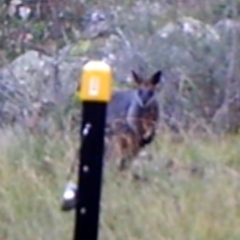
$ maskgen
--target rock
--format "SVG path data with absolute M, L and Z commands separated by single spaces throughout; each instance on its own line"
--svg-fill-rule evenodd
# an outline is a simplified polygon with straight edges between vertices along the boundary
M 239 33 L 240 33 L 240 21 L 232 19 L 226 18 L 228 19 L 223 19 L 217 22 L 214 26 L 214 27 L 222 37 L 223 36 L 226 34 L 229 34 L 230 32 L 235 31 Z
M 85 15 L 83 19 L 82 26 L 83 24 L 83 34 L 84 38 L 91 39 L 95 39 L 93 38 L 108 36 L 114 33 L 114 16 L 113 12 L 105 11 L 98 9 L 92 9 L 92 11 L 86 14 Z
M 219 41 L 220 37 L 217 31 L 212 27 L 210 25 L 200 21 L 191 17 L 183 17 L 181 18 L 175 22 L 171 22 L 169 23 L 159 31 L 158 32 L 159 36 L 162 38 L 166 39 L 172 36 L 172 35 L 176 36 L 176 34 L 181 35 L 183 35 L 187 37 L 191 37 L 195 39 L 202 39 L 202 38 L 209 41 Z
M 240 129 L 240 121 L 239 123 L 240 115 L 240 96 L 236 96 L 227 102 L 223 103 L 221 107 L 217 110 L 212 120 L 213 129 L 218 133 L 224 133 L 229 132 L 234 133 L 238 133 Z
M 80 59 L 68 61 L 65 58 L 57 63 L 57 60 L 52 57 L 41 54 L 35 51 L 28 51 L 0 70 L 1 83 L 0 88 L 0 92 L 2 109 L 5 109 L 14 118 L 29 112 L 33 109 L 33 103 L 40 102 L 53 102 L 60 106 L 67 103 L 77 86 L 82 63 Z

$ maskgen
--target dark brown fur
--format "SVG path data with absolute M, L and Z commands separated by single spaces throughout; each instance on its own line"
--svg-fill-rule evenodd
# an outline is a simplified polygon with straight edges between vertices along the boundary
M 105 138 L 106 152 L 106 160 L 116 159 L 117 165 L 120 170 L 124 170 L 132 159 L 137 155 L 140 149 L 139 140 L 140 142 L 140 136 L 130 127 L 125 119 L 118 119 L 111 124 L 109 129 L 107 130 Z
M 144 80 L 134 72 L 133 73 L 135 83 L 136 87 L 136 98 L 138 101 L 133 102 L 131 107 L 130 107 L 127 115 L 127 119 L 129 123 L 135 130 L 140 136 L 140 145 L 143 147 L 148 144 L 149 144 L 154 140 L 155 134 L 156 129 L 159 116 L 159 105 L 156 94 L 156 87 L 160 81 L 161 73 L 162 72 L 158 71 L 149 78 L 150 79 Z
M 158 120 L 159 111 L 158 106 L 158 102 L 155 96 L 156 86 L 160 79 L 161 72 L 159 71 L 146 81 L 142 80 L 134 71 L 133 75 L 136 88 L 132 97 L 131 103 L 127 113 L 125 117 L 120 118 L 112 120 L 108 125 L 106 132 L 106 159 L 111 159 L 115 158 L 117 162 L 119 169 L 123 170 L 128 166 L 138 154 L 142 147 L 152 142 L 155 136 L 156 125 Z

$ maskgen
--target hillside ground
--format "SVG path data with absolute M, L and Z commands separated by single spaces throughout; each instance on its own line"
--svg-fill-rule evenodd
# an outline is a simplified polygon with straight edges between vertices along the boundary
M 125 178 L 109 165 L 105 166 L 100 231 L 100 239 L 111 240 L 187 240 L 239 240 L 240 234 L 240 194 L 239 190 L 240 170 L 240 136 L 230 136 L 220 137 L 212 136 L 201 138 L 186 135 L 181 141 L 175 141 L 167 134 L 158 137 L 154 144 L 147 149 L 153 156 L 152 160 L 142 165 L 142 172 L 148 181 L 135 181 Z M 1 222 L 0 227 L 0 239 L 11 240 L 61 240 L 72 239 L 74 218 L 73 212 L 63 213 L 60 209 L 62 193 L 66 183 L 67 170 L 73 157 L 78 144 L 71 135 L 48 137 L 35 136 L 24 133 L 19 130 L 5 130 L 0 133 L 1 154 L 0 159 L 0 180 L 1 184 L 0 193 L 1 204 L 0 209 Z

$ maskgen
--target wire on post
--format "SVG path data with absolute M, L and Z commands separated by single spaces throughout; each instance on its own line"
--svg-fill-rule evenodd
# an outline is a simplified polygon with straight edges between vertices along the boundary
M 73 174 L 77 174 L 75 170 L 75 169 L 77 165 L 76 159 L 75 158 L 73 162 L 71 165 L 69 173 L 67 177 L 67 183 L 63 193 L 62 199 L 62 203 L 61 207 L 62 211 L 68 211 L 73 210 L 76 206 L 76 201 L 77 185 L 71 178 Z M 83 129 L 82 134 L 82 141 L 84 141 L 84 138 L 88 135 L 91 128 L 91 124 L 90 123 L 86 123 Z

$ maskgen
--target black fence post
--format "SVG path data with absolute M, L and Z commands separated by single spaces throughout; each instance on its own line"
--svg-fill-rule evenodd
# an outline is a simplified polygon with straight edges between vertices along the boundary
M 97 240 L 98 238 L 99 221 L 100 213 L 101 191 L 103 167 L 104 143 L 104 133 L 106 116 L 107 102 L 110 100 L 111 96 L 112 72 L 110 66 L 103 62 L 99 61 L 89 61 L 83 68 L 83 69 L 79 92 L 79 96 L 82 103 L 82 119 L 80 136 L 81 140 L 81 146 L 79 150 L 79 158 L 78 185 L 76 195 L 76 212 L 75 219 L 74 240 Z

